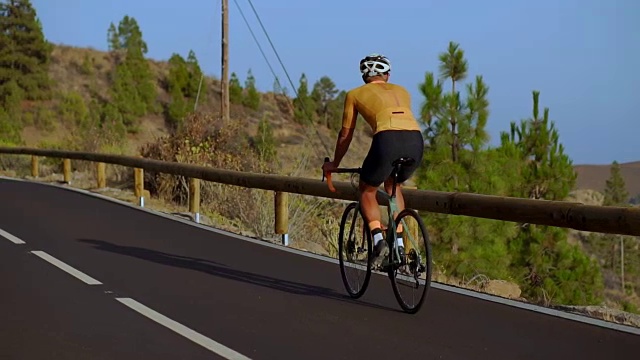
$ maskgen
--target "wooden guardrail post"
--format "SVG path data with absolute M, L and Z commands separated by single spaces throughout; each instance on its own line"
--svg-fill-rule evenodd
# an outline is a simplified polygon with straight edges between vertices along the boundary
M 102 162 L 98 162 L 97 165 L 97 187 L 98 189 L 102 189 L 106 187 L 106 164 Z
M 287 203 L 288 197 L 288 193 L 284 192 L 276 191 L 275 194 L 274 204 L 275 206 L 275 233 L 282 236 L 282 244 L 286 246 L 290 245 L 289 244 L 288 237 L 288 207 Z
M 134 168 L 134 194 L 138 202 L 139 206 L 144 207 L 144 198 L 143 194 L 144 188 L 144 173 L 142 168 Z
M 68 184 L 72 183 L 71 182 L 71 160 L 67 158 L 66 158 L 64 159 L 63 160 L 63 172 L 64 182 Z
M 200 179 L 194 178 L 189 178 L 189 212 L 194 213 L 194 218 L 196 223 L 200 223 L 200 215 L 199 211 L 200 203 Z
M 32 155 L 31 158 L 31 173 L 32 177 L 37 178 L 39 174 L 38 157 L 34 155 Z

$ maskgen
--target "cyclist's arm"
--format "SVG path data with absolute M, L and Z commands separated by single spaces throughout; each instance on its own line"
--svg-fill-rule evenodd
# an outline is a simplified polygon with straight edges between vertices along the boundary
M 333 162 L 336 167 L 338 167 L 342 159 L 346 153 L 352 140 L 358 114 L 352 93 L 348 92 L 345 98 L 342 122 L 342 126 L 337 139 Z

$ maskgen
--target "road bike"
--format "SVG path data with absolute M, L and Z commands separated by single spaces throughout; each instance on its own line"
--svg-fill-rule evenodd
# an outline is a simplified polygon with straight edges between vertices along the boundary
M 383 228 L 389 251 L 381 265 L 373 269 L 373 250 L 372 237 L 370 232 L 359 201 L 355 201 L 348 204 L 342 215 L 338 239 L 339 263 L 343 282 L 347 291 L 352 298 L 360 298 L 367 290 L 371 276 L 372 270 L 386 272 L 390 280 L 396 300 L 404 311 L 411 314 L 417 313 L 422 305 L 430 287 L 432 273 L 432 259 L 430 243 L 427 231 L 422 219 L 414 209 L 404 208 L 394 220 L 393 214 L 397 212 L 396 191 L 397 175 L 402 166 L 411 166 L 415 159 L 407 158 L 399 158 L 393 162 L 393 184 L 391 196 L 385 191 L 378 189 L 378 193 L 388 201 L 387 211 L 388 221 L 387 228 Z M 348 263 L 353 263 L 354 267 L 365 272 L 363 283 L 359 286 L 353 287 L 347 276 Z M 362 168 L 339 168 L 329 173 L 323 172 L 322 182 L 326 178 L 330 191 L 337 192 L 331 181 L 331 173 L 350 173 L 354 175 L 359 175 Z M 410 305 L 401 294 L 402 280 L 406 280 L 409 288 L 417 291 L 417 300 L 415 294 L 411 298 L 415 301 L 414 305 Z M 408 252 L 402 251 L 398 243 L 398 227 L 402 223 L 403 240 L 403 250 L 406 245 L 411 245 Z M 414 226 L 408 226 L 406 222 L 411 219 L 416 221 Z M 355 225 L 358 220 L 362 221 L 361 225 Z M 352 175 L 352 185 L 357 189 L 354 183 Z M 327 156 L 325 162 L 330 161 Z M 348 231 L 344 230 L 351 225 Z M 417 290 L 422 285 L 422 290 Z

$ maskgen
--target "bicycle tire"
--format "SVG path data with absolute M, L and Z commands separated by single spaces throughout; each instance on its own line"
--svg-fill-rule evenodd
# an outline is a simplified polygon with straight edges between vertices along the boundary
M 366 227 L 366 222 L 364 221 L 364 217 L 360 211 L 357 211 L 357 203 L 353 202 L 348 205 L 344 211 L 341 221 L 338 243 L 338 252 L 341 275 L 346 291 L 352 298 L 356 299 L 362 296 L 366 292 L 371 276 L 371 270 L 372 258 L 370 255 L 372 251 L 372 245 L 371 234 Z M 345 238 L 345 228 L 349 219 L 354 219 L 348 222 L 353 225 L 358 216 L 361 218 L 363 223 L 364 234 L 366 234 L 366 261 L 367 263 L 365 277 L 362 286 L 359 290 L 354 290 L 347 278 L 345 263 L 344 252 L 345 248 L 348 249 Z M 356 217 L 351 217 L 349 213 L 353 213 Z M 350 236 L 354 231 L 349 231 Z M 351 227 L 350 230 L 354 230 Z
M 406 303 L 401 295 L 396 276 L 397 274 L 397 269 L 390 267 L 388 271 L 388 275 L 390 279 L 394 294 L 401 308 L 406 312 L 410 314 L 414 314 L 418 312 L 422 306 L 430 288 L 432 273 L 432 253 L 428 233 L 422 219 L 416 211 L 412 209 L 405 208 L 398 215 L 396 219 L 396 224 L 400 224 L 403 218 L 408 217 L 414 218 L 418 224 L 418 229 L 420 233 L 417 238 L 418 246 L 422 243 L 425 251 L 425 264 L 423 264 L 425 268 L 425 285 L 420 295 L 420 298 L 416 305 L 412 307 Z M 391 251 L 393 251 L 394 247 L 390 247 Z M 407 259 L 410 257 L 407 254 Z

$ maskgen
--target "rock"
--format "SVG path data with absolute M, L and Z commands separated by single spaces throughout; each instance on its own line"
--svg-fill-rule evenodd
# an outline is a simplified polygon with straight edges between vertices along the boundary
M 521 294 L 521 290 L 518 285 L 504 280 L 490 280 L 484 285 L 483 290 L 486 293 L 494 295 L 511 299 L 519 299 Z

